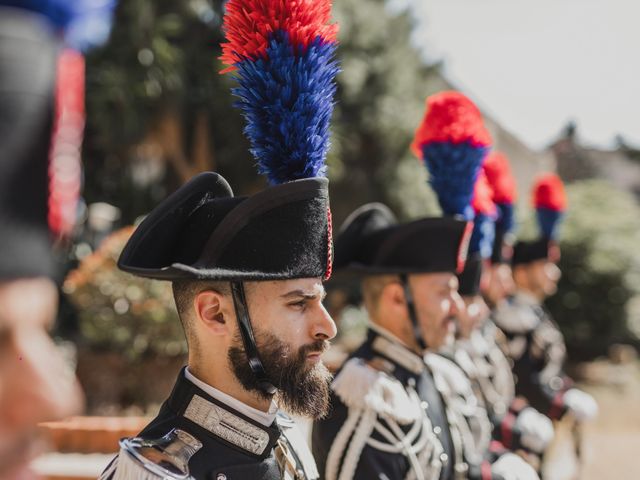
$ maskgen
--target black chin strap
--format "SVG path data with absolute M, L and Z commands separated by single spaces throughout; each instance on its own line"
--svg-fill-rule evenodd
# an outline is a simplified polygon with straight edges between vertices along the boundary
M 409 315 L 412 325 L 414 337 L 418 344 L 419 348 L 423 351 L 427 349 L 427 346 L 423 338 L 417 315 L 415 308 L 413 296 L 408 280 L 407 274 L 400 274 L 400 281 L 403 287 L 406 302 Z
M 230 282 L 236 315 L 238 324 L 244 347 L 250 368 L 258 381 L 259 388 L 265 393 L 269 395 L 275 394 L 276 389 L 268 379 L 262 361 L 260 360 L 254 334 L 249 315 L 243 283 L 238 281 Z

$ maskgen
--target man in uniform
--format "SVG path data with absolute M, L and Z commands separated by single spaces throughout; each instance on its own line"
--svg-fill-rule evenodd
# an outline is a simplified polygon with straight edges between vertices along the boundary
M 104 37 L 108 32 L 110 12 L 113 2 L 98 2 L 54 0 L 44 1 L 0 0 L 0 182 L 0 478 L 7 480 L 34 478 L 28 467 L 34 456 L 41 453 L 42 443 L 38 438 L 37 423 L 58 420 L 79 412 L 82 405 L 82 395 L 75 376 L 50 338 L 57 311 L 58 293 L 56 285 L 57 274 L 52 249 L 52 215 L 60 202 L 50 185 L 61 178 L 50 165 L 55 106 L 65 103 L 54 93 L 70 86 L 56 70 L 60 49 L 64 44 L 79 48 L 96 41 L 94 29 L 86 29 L 86 13 L 105 26 Z
M 366 341 L 350 357 L 338 373 L 332 385 L 331 416 L 314 423 L 312 447 L 324 479 L 406 479 L 515 478 L 538 478 L 518 457 L 507 454 L 492 465 L 488 458 L 489 430 L 483 438 L 477 438 L 471 426 L 474 421 L 488 423 L 488 419 L 477 406 L 468 382 L 458 369 L 451 375 L 436 365 L 440 357 L 424 358 L 425 353 L 439 349 L 451 335 L 453 321 L 459 300 L 455 272 L 463 265 L 470 225 L 466 220 L 449 217 L 428 218 L 399 225 L 389 209 L 380 204 L 368 204 L 355 211 L 345 222 L 336 240 L 336 267 L 357 272 L 362 278 L 362 294 L 371 323 Z M 455 92 L 445 92 L 428 99 L 428 126 L 419 130 L 436 142 L 431 158 L 450 158 L 450 151 L 466 150 L 468 163 L 459 175 L 475 175 L 485 151 L 487 133 L 479 123 L 480 113 L 467 98 Z M 457 184 L 444 189 L 463 195 L 451 202 L 465 210 L 471 198 L 474 180 L 459 179 Z M 433 119 L 439 126 L 431 129 Z
M 545 298 L 555 293 L 560 274 L 557 264 L 560 252 L 556 242 L 560 220 L 566 207 L 566 202 L 562 181 L 554 174 L 546 174 L 538 178 L 534 186 L 534 204 L 541 236 L 533 241 L 520 241 L 515 245 L 512 262 L 513 276 L 517 289 L 515 295 L 497 305 L 493 317 L 497 325 L 507 337 L 507 352 L 514 363 L 513 371 L 517 381 L 516 393 L 527 398 L 531 405 L 554 420 L 561 417 L 569 410 L 579 422 L 594 418 L 597 413 L 597 404 L 591 396 L 573 387 L 573 382 L 563 371 L 566 352 L 564 342 L 559 329 L 542 304 Z
M 103 478 L 125 479 L 192 478 L 199 480 L 294 479 L 319 479 L 312 455 L 293 421 L 278 409 L 314 418 L 324 415 L 328 407 L 330 375 L 320 358 L 337 329 L 322 304 L 324 293 L 323 282 L 331 273 L 331 230 L 327 181 L 323 174 L 337 68 L 334 59 L 336 26 L 330 24 L 330 3 L 229 1 L 224 25 L 230 42 L 224 45 L 224 59 L 238 72 L 240 87 L 235 90 L 248 122 L 247 130 L 259 168 L 274 185 L 250 197 L 235 197 L 225 179 L 214 173 L 203 173 L 190 181 L 153 210 L 132 235 L 119 260 L 119 268 L 137 275 L 171 281 L 176 304 L 189 346 L 188 366 L 180 373 L 172 393 L 156 417 L 137 438 L 122 441 L 120 454 L 104 473 Z M 265 30 L 265 50 L 252 36 Z
M 488 327 L 492 326 L 488 318 L 489 310 L 480 293 L 480 284 L 487 261 L 492 254 L 495 235 L 494 220 L 498 211 L 492 199 L 493 193 L 484 170 L 487 160 L 477 181 L 472 204 L 475 212 L 474 227 L 465 268 L 459 278 L 459 292 L 464 303 L 459 310 L 456 325 L 456 340 L 454 344 L 445 348 L 441 354 L 451 359 L 461 368 L 470 380 L 479 402 L 487 411 L 493 426 L 493 438 L 510 450 L 522 452 L 532 464 L 539 465 L 539 458 L 553 438 L 553 426 L 550 420 L 528 405 L 525 399 L 515 397 L 515 384 L 509 362 L 497 344 L 495 338 L 487 334 Z

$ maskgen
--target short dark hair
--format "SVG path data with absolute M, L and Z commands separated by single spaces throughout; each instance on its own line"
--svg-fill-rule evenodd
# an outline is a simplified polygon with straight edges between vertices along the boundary
M 177 311 L 185 333 L 185 335 L 190 346 L 194 343 L 195 339 L 193 335 L 191 326 L 192 316 L 191 310 L 195 296 L 204 291 L 212 290 L 226 296 L 231 294 L 231 288 L 229 282 L 225 281 L 187 280 L 178 280 L 172 282 L 172 289 Z
M 388 285 L 399 281 L 399 276 L 394 274 L 382 274 L 380 275 L 370 275 L 363 278 L 361 282 L 361 288 L 364 306 L 371 317 L 376 315 L 380 298 L 384 288 Z

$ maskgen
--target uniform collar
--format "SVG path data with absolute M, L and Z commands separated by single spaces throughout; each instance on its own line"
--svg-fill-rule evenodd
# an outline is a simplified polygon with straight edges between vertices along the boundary
M 261 424 L 266 427 L 272 426 L 277 414 L 277 404 L 272 400 L 269 410 L 265 412 L 254 408 L 219 390 L 207 384 L 193 375 L 187 366 L 184 371 L 185 378 L 214 398 L 228 406 Z
M 413 352 L 399 339 L 382 327 L 375 325 L 370 325 L 370 329 L 369 340 L 373 351 L 383 356 L 388 360 L 395 364 L 418 376 L 425 368 L 425 364 L 422 358 Z
M 171 395 L 167 401 L 167 405 L 174 414 L 184 418 L 194 424 L 205 433 L 242 452 L 260 458 L 267 457 L 275 445 L 281 434 L 276 421 L 266 426 L 221 400 L 215 397 L 186 378 L 186 367 L 180 373 Z
M 534 306 L 540 306 L 541 302 L 532 294 L 526 291 L 522 290 L 518 290 L 514 295 L 514 300 L 522 304 Z

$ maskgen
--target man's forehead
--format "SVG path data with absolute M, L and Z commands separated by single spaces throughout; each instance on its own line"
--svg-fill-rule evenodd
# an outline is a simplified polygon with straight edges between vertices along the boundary
M 322 297 L 325 293 L 325 289 L 321 279 L 304 279 L 287 281 L 287 285 L 283 285 L 283 295 L 316 296 Z
M 257 287 L 264 292 L 267 293 L 280 296 L 299 295 L 312 296 L 323 296 L 325 293 L 325 289 L 321 278 L 308 278 L 260 282 L 256 282 Z
M 426 282 L 436 285 L 447 286 L 451 286 L 455 287 L 458 283 L 457 277 L 453 273 L 447 272 L 435 272 L 433 273 L 426 273 L 418 275 Z

